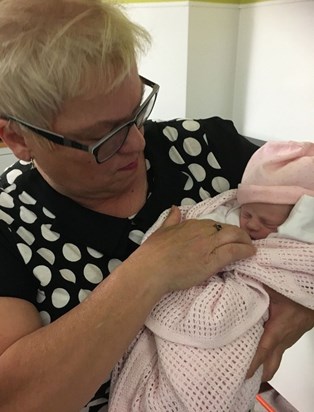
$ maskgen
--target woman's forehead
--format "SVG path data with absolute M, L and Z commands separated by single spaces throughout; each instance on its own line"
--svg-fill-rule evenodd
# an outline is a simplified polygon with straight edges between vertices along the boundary
M 137 72 L 125 78 L 123 82 L 114 89 L 108 93 L 104 91 L 99 91 L 92 88 L 90 92 L 72 99 L 64 103 L 61 107 L 60 112 L 53 123 L 53 130 L 58 133 L 63 134 L 67 132 L 72 134 L 81 133 L 85 131 L 89 131 L 93 128 L 97 129 L 107 124 L 109 126 L 113 124 L 122 123 L 128 120 L 141 101 L 143 90 L 143 86 Z

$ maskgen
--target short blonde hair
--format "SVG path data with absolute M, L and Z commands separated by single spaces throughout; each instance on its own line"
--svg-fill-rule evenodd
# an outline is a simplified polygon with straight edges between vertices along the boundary
M 136 63 L 139 52 L 143 52 L 149 44 L 150 37 L 146 30 L 129 20 L 118 5 L 100 0 L 0 0 L 0 115 L 12 115 L 42 127 L 49 127 L 58 113 L 63 102 L 87 92 L 93 87 L 109 92 L 127 76 Z

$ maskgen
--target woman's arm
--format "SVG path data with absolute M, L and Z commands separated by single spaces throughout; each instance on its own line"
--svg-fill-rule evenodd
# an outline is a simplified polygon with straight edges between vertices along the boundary
M 38 313 L 31 304 L 20 299 L 8 298 L 0 298 L 0 347 L 2 351 L 0 358 L 0 411 L 10 412 L 20 410 L 22 404 L 23 412 L 78 411 L 88 402 L 110 373 L 114 365 L 122 355 L 143 324 L 151 309 L 164 293 L 174 290 L 187 288 L 204 280 L 230 262 L 250 256 L 255 252 L 246 233 L 235 227 L 227 227 L 218 233 L 210 221 L 191 220 L 177 224 L 181 218 L 178 209 L 174 209 L 161 229 L 156 232 L 93 291 L 85 301 L 51 324 L 41 327 Z
M 270 297 L 270 315 L 269 319 L 265 324 L 265 330 L 260 341 L 258 348 L 247 375 L 248 378 L 252 376 L 258 367 L 263 364 L 263 381 L 267 381 L 271 379 L 279 367 L 284 351 L 298 341 L 302 335 L 314 327 L 314 311 L 304 307 L 290 300 L 272 289 L 265 287 Z

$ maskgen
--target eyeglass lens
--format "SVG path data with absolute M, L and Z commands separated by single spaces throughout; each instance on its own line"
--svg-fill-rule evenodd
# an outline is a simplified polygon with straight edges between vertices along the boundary
M 108 159 L 112 156 L 121 148 L 125 141 L 132 125 L 132 122 L 118 131 L 114 134 L 99 147 L 97 153 L 97 162 L 103 162 Z M 153 108 L 157 96 L 155 93 L 152 97 L 137 115 L 134 124 L 140 129 L 148 118 Z

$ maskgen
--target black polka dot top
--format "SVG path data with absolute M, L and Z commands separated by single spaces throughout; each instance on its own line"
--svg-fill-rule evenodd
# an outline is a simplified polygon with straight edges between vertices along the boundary
M 175 205 L 193 204 L 226 190 L 237 187 L 246 164 L 256 147 L 238 134 L 231 121 L 214 117 L 209 119 L 195 120 L 180 119 L 163 122 L 148 121 L 145 127 L 146 146 L 145 151 L 149 188 L 146 204 L 136 215 L 129 218 L 118 218 L 101 214 L 86 209 L 52 189 L 29 163 L 18 162 L 6 170 L 1 177 L 0 208 L 0 256 L 1 262 L 0 295 L 25 299 L 33 303 L 40 313 L 44 325 L 52 322 L 83 301 L 99 283 L 140 245 L 143 235 L 158 217 L 163 210 Z M 107 403 L 109 382 L 105 382 L 84 411 L 97 411 Z

